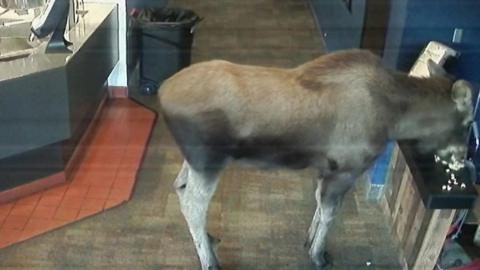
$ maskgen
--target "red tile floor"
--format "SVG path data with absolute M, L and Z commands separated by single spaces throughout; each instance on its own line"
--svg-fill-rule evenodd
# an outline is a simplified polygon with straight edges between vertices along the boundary
M 0 204 L 0 249 L 18 242 L 23 241 L 111 208 L 129 200 L 132 193 L 136 178 L 156 117 L 155 113 L 129 99 L 114 99 L 108 101 L 96 127 L 93 131 L 93 138 L 71 181 L 39 193 L 28 196 L 6 204 Z

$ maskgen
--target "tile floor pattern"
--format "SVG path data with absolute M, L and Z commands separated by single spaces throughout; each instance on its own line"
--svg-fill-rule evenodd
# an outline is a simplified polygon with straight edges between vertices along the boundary
M 28 239 L 98 213 L 118 205 L 128 200 L 134 187 L 136 175 L 144 153 L 155 118 L 155 113 L 130 100 L 124 99 L 108 101 L 98 125 L 94 132 L 91 146 L 86 150 L 85 157 L 79 165 L 79 170 L 73 177 L 72 181 L 33 195 L 28 196 L 9 203 L 0 205 L 0 248 Z
M 182 158 L 160 116 L 135 185 L 133 199 L 121 206 L 25 242 L 0 250 L 0 269 L 115 269 L 198 270 L 196 254 L 183 217 L 172 184 L 181 166 Z M 303 247 L 307 229 L 315 208 L 313 172 L 262 171 L 231 166 L 225 171 L 210 207 L 209 216 L 209 231 L 221 240 L 218 252 L 219 258 L 224 270 L 313 270 L 306 251 Z M 320 55 L 323 51 L 322 43 L 307 5 L 306 0 L 170 0 L 170 4 L 193 9 L 206 19 L 197 28 L 192 55 L 194 62 L 220 58 L 247 64 L 255 64 L 291 67 Z M 331 270 L 393 270 L 402 269 L 397 261 L 398 252 L 380 207 L 365 200 L 365 182 L 360 180 L 354 190 L 348 194 L 328 240 L 327 246 L 334 260 L 335 266 Z M 138 91 L 131 89 L 131 93 L 139 100 L 156 110 L 161 109 L 156 97 L 138 95 Z M 372 267 L 364 266 L 367 260 L 372 260 Z

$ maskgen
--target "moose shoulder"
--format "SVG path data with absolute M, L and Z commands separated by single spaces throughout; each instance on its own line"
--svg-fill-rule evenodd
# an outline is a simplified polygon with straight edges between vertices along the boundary
M 278 166 L 296 169 L 310 167 L 318 169 L 317 209 L 310 227 L 308 241 L 311 259 L 320 270 L 326 264 L 324 242 L 328 227 L 344 194 L 358 176 L 368 169 L 389 140 L 410 139 L 419 140 L 423 149 L 432 150 L 453 144 L 462 145 L 464 141 L 462 131 L 472 116 L 471 87 L 463 80 L 455 82 L 444 76 L 432 76 L 428 78 L 413 78 L 404 73 L 388 69 L 383 66 L 380 58 L 365 50 L 350 50 L 326 55 L 292 69 L 285 69 L 240 65 L 218 60 L 197 64 L 183 70 L 165 82 L 160 89 L 160 100 L 167 123 L 185 158 L 185 163 L 175 183 L 184 215 L 190 228 L 203 269 L 216 269 L 218 264 L 205 229 L 206 210 L 218 180 L 218 174 L 230 160 L 242 160 L 262 167 Z M 438 67 L 430 63 L 431 72 L 438 74 Z

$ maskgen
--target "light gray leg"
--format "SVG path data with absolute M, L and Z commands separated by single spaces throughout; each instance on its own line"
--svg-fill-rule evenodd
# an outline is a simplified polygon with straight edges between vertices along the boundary
M 308 237 L 306 243 L 305 241 L 305 246 L 309 248 L 311 247 L 313 240 L 315 237 L 320 219 L 320 203 L 321 183 L 322 179 L 318 179 L 320 180 L 317 180 L 317 187 L 315 192 L 315 196 L 317 204 L 315 212 L 310 226 L 308 230 Z
M 320 205 L 319 210 L 318 225 L 310 247 L 309 254 L 317 269 L 323 269 L 331 264 L 326 256 L 325 249 L 325 241 L 330 227 L 345 194 L 353 184 L 355 179 L 352 173 L 342 173 L 340 174 L 336 174 L 321 181 L 319 181 L 319 189 L 318 187 Z
M 185 160 L 183 166 L 174 184 L 178 195 L 182 212 L 187 222 L 200 262 L 202 270 L 216 270 L 220 269 L 215 253 L 213 249 L 212 243 L 206 229 L 208 205 L 216 189 L 218 182 L 218 176 L 210 177 L 203 173 L 195 172 Z

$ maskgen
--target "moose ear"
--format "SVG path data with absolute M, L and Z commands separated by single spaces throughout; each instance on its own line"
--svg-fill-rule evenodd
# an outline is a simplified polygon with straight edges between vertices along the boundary
M 428 59 L 427 62 L 427 68 L 430 74 L 431 75 L 436 76 L 440 76 L 442 77 L 447 76 L 447 73 L 442 66 L 439 65 L 430 59 Z
M 452 100 L 455 102 L 457 110 L 463 112 L 467 112 L 471 110 L 472 110 L 473 105 L 472 94 L 472 86 L 467 81 L 463 80 L 458 80 L 453 84 L 452 89 L 452 94 L 451 92 Z

